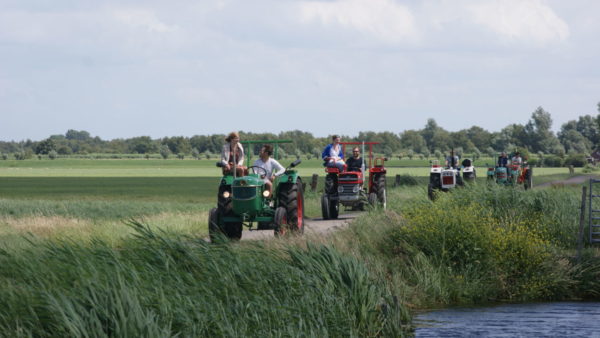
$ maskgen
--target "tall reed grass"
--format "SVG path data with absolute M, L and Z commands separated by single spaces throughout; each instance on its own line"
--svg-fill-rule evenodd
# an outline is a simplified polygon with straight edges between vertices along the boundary
M 134 221 L 136 236 L 116 249 L 101 241 L 94 241 L 89 245 L 67 241 L 49 242 L 13 253 L 3 251 L 0 258 L 0 332 L 7 336 L 98 336 L 142 336 L 146 337 L 183 336 L 400 336 L 406 331 L 407 314 L 371 274 L 364 264 L 355 258 L 342 254 L 330 246 L 287 247 L 285 251 L 271 249 L 260 244 L 220 245 L 209 244 L 200 239 L 188 238 L 152 231 L 146 226 Z

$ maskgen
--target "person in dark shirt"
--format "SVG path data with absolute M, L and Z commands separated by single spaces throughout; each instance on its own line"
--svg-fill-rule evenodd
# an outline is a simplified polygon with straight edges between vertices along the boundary
M 362 166 L 363 164 L 363 160 L 360 156 L 360 151 L 358 147 L 354 147 L 356 148 L 353 148 L 353 156 L 349 158 L 346 162 L 348 171 L 361 171 Z
M 507 167 L 508 163 L 508 158 L 506 153 L 504 152 L 503 151 L 498 159 L 498 167 Z

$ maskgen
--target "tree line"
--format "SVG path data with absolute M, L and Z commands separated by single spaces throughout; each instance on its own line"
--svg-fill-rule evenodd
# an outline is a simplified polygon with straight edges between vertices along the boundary
M 600 147 L 600 115 L 583 115 L 562 125 L 558 133 L 553 133 L 551 114 L 539 106 L 533 113 L 526 124 L 510 124 L 495 133 L 476 126 L 454 132 L 446 130 L 433 119 L 428 119 L 423 129 L 417 130 L 407 130 L 397 133 L 388 131 L 382 132 L 364 131 L 355 136 L 341 135 L 344 141 L 373 141 L 382 143 L 374 150 L 387 156 L 404 156 L 411 157 L 418 154 L 439 156 L 453 148 L 456 152 L 471 154 L 476 157 L 482 154 L 494 156 L 501 151 L 513 151 L 518 149 L 529 154 L 547 154 L 562 158 L 570 154 L 589 154 Z M 3 159 L 9 158 L 9 153 L 18 159 L 30 158 L 36 155 L 75 155 L 98 154 L 161 154 L 165 158 L 171 155 L 200 157 L 204 154 L 215 154 L 220 152 L 226 135 L 222 134 L 165 137 L 154 139 L 149 136 L 141 136 L 125 139 L 104 140 L 83 130 L 68 130 L 65 134 L 53 135 L 41 141 L 26 140 L 22 141 L 0 141 L 0 154 Z M 296 130 L 278 133 L 256 133 L 240 131 L 241 140 L 265 140 L 288 139 L 294 143 L 281 145 L 284 154 L 300 156 L 319 156 L 325 144 L 330 142 L 329 137 L 315 137 L 312 133 Z M 252 145 L 252 152 L 257 153 L 260 145 Z M 600 102 L 597 109 L 600 113 Z

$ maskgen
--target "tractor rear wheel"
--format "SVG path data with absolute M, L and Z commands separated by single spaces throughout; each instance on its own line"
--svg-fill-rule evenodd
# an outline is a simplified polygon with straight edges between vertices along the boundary
M 286 234 L 288 229 L 287 212 L 286 208 L 281 206 L 275 210 L 274 219 L 274 224 L 275 228 L 274 231 L 274 235 L 277 237 L 282 236 Z
M 375 192 L 371 192 L 368 197 L 369 205 L 374 208 L 376 206 L 377 202 L 377 193 Z
M 331 217 L 329 211 L 329 198 L 327 194 L 325 193 L 324 193 L 321 198 L 321 202 L 322 216 L 324 220 L 330 219 Z
M 304 230 L 304 204 L 303 187 L 301 179 L 299 177 L 296 183 L 292 184 L 288 183 L 281 186 L 279 196 L 279 205 L 286 208 L 287 215 L 287 220 L 291 231 L 302 234 Z
M 376 180 L 377 188 L 377 199 L 380 206 L 385 210 L 387 205 L 386 181 L 386 180 L 384 175 L 379 175 Z

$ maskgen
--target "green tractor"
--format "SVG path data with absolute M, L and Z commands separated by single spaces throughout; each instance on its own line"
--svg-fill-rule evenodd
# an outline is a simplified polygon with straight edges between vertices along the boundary
M 266 172 L 262 167 L 249 166 L 247 175 L 236 177 L 235 167 L 230 174 L 223 175 L 218 190 L 218 206 L 209 211 L 209 237 L 213 243 L 220 235 L 235 240 L 241 239 L 244 226 L 252 229 L 255 223 L 258 230 L 264 230 L 273 229 L 276 236 L 284 235 L 289 232 L 301 234 L 304 230 L 304 197 L 302 180 L 294 168 L 302 162 L 298 159 L 287 167 L 284 174 L 276 178 L 273 183 L 273 193 L 269 192 L 264 183 L 263 178 Z M 291 141 L 247 141 L 242 144 L 265 143 L 274 143 L 277 148 L 277 143 L 291 143 Z M 222 162 L 217 162 L 218 167 L 222 166 Z M 250 161 L 250 156 L 248 156 L 248 164 Z

